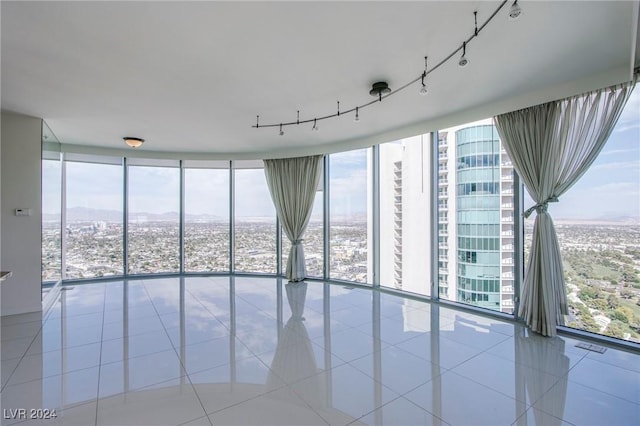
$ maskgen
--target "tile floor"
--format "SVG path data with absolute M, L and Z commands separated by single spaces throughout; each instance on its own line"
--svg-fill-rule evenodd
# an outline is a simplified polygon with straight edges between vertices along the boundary
M 578 341 L 568 338 L 544 338 L 531 334 L 518 325 L 366 289 L 315 282 L 292 284 L 273 278 L 237 277 L 186 277 L 104 282 L 78 285 L 60 293 L 60 299 L 44 317 L 37 313 L 2 318 L 2 425 L 16 424 L 123 425 L 347 425 L 374 424 L 397 425 L 640 425 L 640 355 L 609 348 L 603 355 L 574 347 Z M 29 417 L 48 414 L 38 408 L 55 410 L 56 419 L 44 420 Z

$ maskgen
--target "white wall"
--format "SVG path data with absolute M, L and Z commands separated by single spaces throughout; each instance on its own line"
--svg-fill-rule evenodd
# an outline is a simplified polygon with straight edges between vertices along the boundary
M 14 275 L 0 285 L 1 316 L 38 311 L 42 310 L 41 299 L 41 147 L 42 119 L 2 111 L 1 116 L 1 138 L 0 147 L 1 175 L 0 179 L 1 193 L 0 214 L 1 230 L 1 269 L 12 271 Z M 13 213 L 16 208 L 32 208 L 32 216 L 18 217 Z

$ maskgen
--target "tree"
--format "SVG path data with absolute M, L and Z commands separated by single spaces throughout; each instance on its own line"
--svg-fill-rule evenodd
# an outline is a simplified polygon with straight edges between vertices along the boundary
M 590 314 L 582 314 L 580 317 L 581 322 L 583 323 L 584 327 L 585 330 L 598 333 L 600 332 L 600 328 L 593 318 Z
M 609 304 L 603 299 L 595 299 L 591 301 L 591 305 L 596 309 L 603 313 L 609 310 Z
M 619 306 L 619 302 L 616 297 L 612 294 L 607 297 L 607 301 L 610 308 L 613 309 L 617 308 Z
M 624 338 L 625 330 L 625 326 L 619 321 L 612 321 L 607 328 L 605 332 L 608 335 L 619 338 Z
M 596 298 L 596 290 L 591 287 L 585 287 L 580 290 L 579 294 L 579 298 L 585 302 Z
M 620 309 L 616 309 L 616 310 L 612 312 L 611 317 L 614 320 L 620 321 L 621 322 L 627 324 L 629 323 L 629 319 L 625 313 Z
M 615 310 L 622 312 L 628 319 L 630 324 L 631 323 L 635 323 L 637 319 L 637 318 L 634 313 L 634 312 L 630 307 L 626 306 L 621 306 Z

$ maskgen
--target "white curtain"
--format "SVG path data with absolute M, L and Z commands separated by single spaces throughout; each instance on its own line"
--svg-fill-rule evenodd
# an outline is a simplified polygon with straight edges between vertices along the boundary
M 306 271 L 302 240 L 303 235 L 310 218 L 314 200 L 320 177 L 323 155 L 282 159 L 274 159 L 264 160 L 264 169 L 271 196 L 284 231 L 291 243 L 291 249 L 287 260 L 286 277 L 291 281 L 300 281 L 306 279 Z
M 547 210 L 548 203 L 557 201 L 587 170 L 596 158 L 610 135 L 633 89 L 636 81 L 500 115 L 494 118 L 502 142 L 526 188 L 536 204 L 524 213 L 526 218 L 535 210 L 537 214 L 534 225 L 531 248 L 521 294 L 519 314 L 532 330 L 546 336 L 555 336 L 557 324 L 563 324 L 563 315 L 567 314 L 567 301 L 560 250 L 552 219 Z

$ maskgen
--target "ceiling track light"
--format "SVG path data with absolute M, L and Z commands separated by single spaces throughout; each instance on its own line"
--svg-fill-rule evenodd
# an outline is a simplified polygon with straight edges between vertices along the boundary
M 468 65 L 469 61 L 466 57 L 466 41 L 464 41 L 462 46 L 463 52 L 462 56 L 460 58 L 458 64 L 460 68 L 465 67 Z
M 477 11 L 474 11 L 474 25 L 475 27 L 474 32 L 474 36 L 478 36 L 478 32 L 479 32 L 477 24 Z
M 143 139 L 135 137 L 124 137 L 123 139 L 126 144 L 127 145 L 132 148 L 138 148 L 142 146 L 145 141 Z
M 427 75 L 428 66 L 427 65 L 427 56 L 425 56 L 425 69 L 421 77 L 421 87 L 419 91 L 420 95 L 424 96 L 428 94 L 428 90 L 424 81 Z
M 518 4 L 518 0 L 515 0 L 511 7 L 509 11 L 509 18 L 510 20 L 514 20 L 518 19 L 521 15 L 522 13 L 522 9 Z
M 359 110 L 379 102 L 388 97 L 400 92 L 415 83 L 420 82 L 421 84 L 419 91 L 420 95 L 426 95 L 428 91 L 425 81 L 426 77 L 449 61 L 462 49 L 462 55 L 458 61 L 459 67 L 465 67 L 470 63 L 466 56 L 466 45 L 479 35 L 482 30 L 487 26 L 504 7 L 510 0 L 503 0 L 500 4 L 483 24 L 478 26 L 477 16 L 478 12 L 474 10 L 474 29 L 470 36 L 447 56 L 430 69 L 427 68 L 427 58 L 425 55 L 425 68 L 423 72 L 412 80 L 392 91 L 386 82 L 377 82 L 372 85 L 369 94 L 377 98 L 343 111 L 340 110 L 340 101 L 337 102 L 337 109 L 336 113 L 304 120 L 300 120 L 300 110 L 297 111 L 297 116 L 295 121 L 266 124 L 259 124 L 259 116 L 257 116 L 256 123 L 251 127 L 255 128 L 274 127 L 279 127 L 280 131 L 279 135 L 284 135 L 283 127 L 308 123 L 313 123 L 312 130 L 317 131 L 318 127 L 317 122 L 323 120 L 334 118 L 347 114 L 351 112 L 355 112 L 354 122 L 359 122 Z M 517 19 L 522 13 L 522 9 L 518 4 L 518 0 L 515 0 L 509 10 L 509 19 Z

